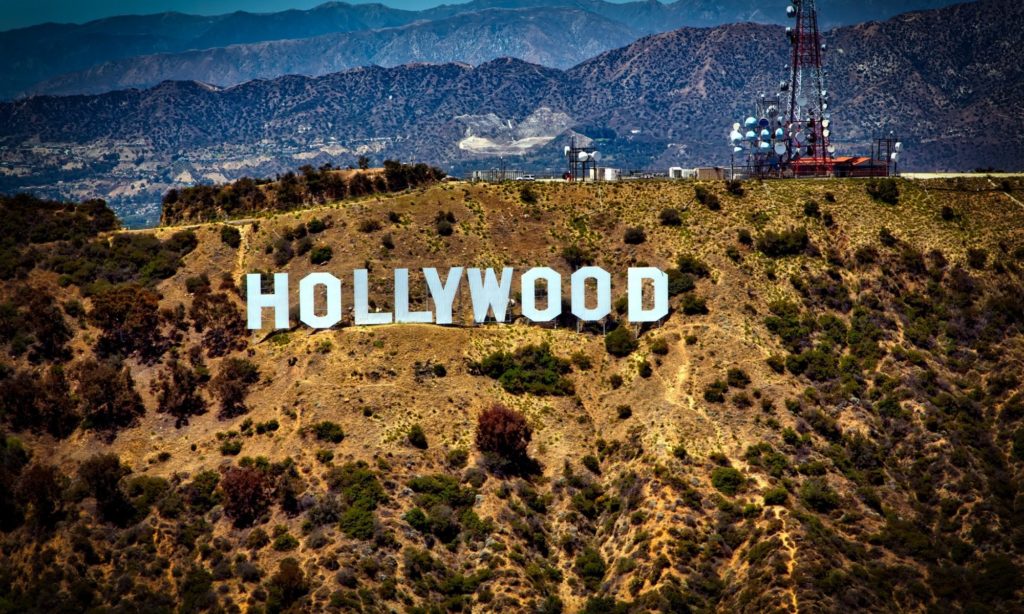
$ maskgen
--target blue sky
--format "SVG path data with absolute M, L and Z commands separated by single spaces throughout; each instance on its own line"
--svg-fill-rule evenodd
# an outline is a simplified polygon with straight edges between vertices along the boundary
M 242 10 L 254 12 L 270 12 L 294 8 L 306 9 L 321 4 L 323 0 L 17 0 L 0 0 L 0 31 L 44 22 L 79 23 L 113 15 L 158 13 L 168 11 L 210 15 Z M 452 4 L 465 0 L 386 0 L 381 3 L 397 8 L 410 9 L 421 9 L 445 3 Z M 351 3 L 360 3 L 359 0 L 346 0 Z

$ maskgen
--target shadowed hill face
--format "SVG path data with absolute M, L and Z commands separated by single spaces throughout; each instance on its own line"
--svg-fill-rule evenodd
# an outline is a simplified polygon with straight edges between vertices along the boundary
M 155 83 L 165 78 L 203 80 L 203 65 L 220 65 L 219 78 L 209 80 L 221 85 L 235 70 L 231 64 L 246 64 L 250 76 L 274 76 L 307 70 L 320 75 L 315 60 L 307 56 L 289 65 L 260 56 L 269 41 L 304 41 L 309 44 L 272 44 L 275 54 L 295 55 L 325 53 L 312 38 L 327 35 L 362 33 L 354 38 L 342 36 L 336 45 L 381 46 L 374 62 L 386 63 L 396 53 L 407 62 L 417 58 L 397 49 L 387 50 L 386 40 L 398 38 L 395 47 L 422 47 L 423 59 L 440 58 L 473 62 L 473 56 L 489 52 L 479 39 L 461 48 L 453 38 L 423 36 L 424 31 L 437 30 L 433 25 L 378 36 L 373 31 L 410 25 L 416 22 L 476 21 L 490 9 L 507 9 L 490 35 L 493 57 L 508 55 L 536 61 L 566 62 L 563 46 L 585 47 L 572 37 L 556 42 L 542 27 L 529 31 L 511 9 L 524 9 L 537 17 L 547 11 L 566 33 L 581 26 L 589 37 L 586 47 L 600 47 L 588 55 L 626 43 L 620 38 L 628 33 L 629 39 L 686 26 L 712 26 L 741 21 L 785 23 L 784 3 L 771 7 L 748 0 L 727 3 L 685 0 L 669 4 L 657 2 L 613 3 L 595 0 L 548 3 L 531 0 L 484 0 L 440 6 L 422 11 L 402 11 L 378 4 L 329 2 L 311 9 L 259 14 L 241 11 L 217 16 L 196 16 L 177 13 L 112 17 L 79 25 L 49 23 L 0 33 L 0 47 L 11 60 L 6 68 L 9 77 L 0 86 L 0 98 L 10 98 L 30 92 L 95 92 L 145 83 L 146 72 L 164 74 L 147 83 Z M 907 0 L 903 2 L 859 2 L 854 7 L 842 0 L 820 2 L 826 27 L 884 18 L 909 10 L 931 8 L 950 4 L 945 0 Z M 156 54 L 176 54 L 192 50 L 201 50 L 189 55 L 121 64 L 125 59 Z M 111 77 L 118 68 L 137 72 L 136 80 Z M 558 13 L 567 9 L 577 14 L 576 25 L 571 27 Z M 249 49 L 226 49 L 233 45 L 254 45 Z M 476 38 L 466 26 L 460 35 Z M 70 78 L 61 76 L 82 71 L 87 73 Z M 58 78 L 40 90 L 39 83 Z M 516 36 L 503 35 L 501 31 L 515 31 Z M 269 73 L 256 75 L 257 68 Z
M 498 59 L 473 67 L 462 64 L 362 68 L 312 79 L 296 76 L 249 82 L 223 91 L 193 83 L 165 83 L 147 91 L 122 91 L 87 97 L 41 97 L 0 105 L 0 130 L 6 146 L 0 157 L 14 171 L 0 177 L 0 191 L 30 189 L 49 195 L 108 198 L 121 211 L 156 202 L 167 189 L 193 183 L 221 183 L 244 176 L 274 176 L 300 163 L 354 165 L 359 157 L 423 160 L 458 174 L 499 164 L 499 155 L 516 167 L 561 174 L 564 164 L 562 149 L 575 132 L 597 140 L 607 166 L 625 169 L 666 169 L 672 166 L 725 165 L 730 152 L 725 141 L 729 125 L 749 114 L 751 98 L 775 91 L 788 63 L 784 33 L 780 26 L 741 24 L 709 29 L 688 28 L 649 37 L 562 71 L 511 59 Z M 1008 0 L 993 0 L 900 17 L 889 21 L 833 30 L 827 36 L 827 87 L 831 93 L 834 137 L 841 154 L 867 154 L 873 134 L 895 130 L 907 147 L 902 170 L 1014 169 L 1023 157 L 1019 140 L 1004 138 L 1005 129 L 1020 116 L 1022 48 L 1016 44 L 1014 24 L 1024 24 L 1024 8 Z
M 1024 440 L 1020 376 L 1024 253 L 1020 180 L 895 182 L 895 205 L 874 199 L 866 181 L 749 182 L 731 191 L 723 183 L 649 182 L 596 186 L 443 184 L 395 195 L 381 194 L 229 224 L 213 223 L 48 244 L 49 225 L 35 233 L 40 249 L 17 277 L 2 282 L 5 362 L 0 383 L 5 439 L 2 469 L 4 599 L 25 611 L 44 603 L 109 603 L 116 582 L 121 600 L 149 610 L 163 601 L 258 605 L 380 610 L 445 602 L 481 610 L 562 606 L 565 612 L 627 602 L 626 611 L 679 611 L 681 607 L 760 611 L 794 605 L 809 610 L 971 607 L 1010 612 L 1020 597 L 1019 496 Z M 585 262 L 609 269 L 619 289 L 627 266 L 646 264 L 670 271 L 672 313 L 662 324 L 638 331 L 614 313 L 608 329 L 526 325 L 344 327 L 336 330 L 244 331 L 237 285 L 245 273 L 329 271 L 343 278 L 354 268 L 370 268 L 372 300 L 388 309 L 392 268 L 413 268 L 412 303 L 427 308 L 415 271 L 421 266 L 553 266 L 565 276 Z M 49 536 L 54 559 L 32 562 L 29 548 Z M 41 320 L 24 288 L 59 308 Z M 5 245 L 5 259 L 20 259 L 32 245 Z M 67 352 L 44 352 L 43 338 Z

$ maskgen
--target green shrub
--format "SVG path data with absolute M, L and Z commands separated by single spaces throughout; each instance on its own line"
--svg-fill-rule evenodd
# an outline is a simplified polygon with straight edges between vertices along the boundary
M 699 278 L 704 278 L 710 276 L 710 269 L 708 265 L 692 254 L 682 254 L 677 257 L 676 263 L 679 271 L 683 273 L 687 273 Z
M 659 220 L 662 226 L 680 226 L 682 222 L 681 216 L 679 210 L 674 208 L 663 208 L 659 215 Z
M 748 376 L 744 370 L 737 368 L 730 368 L 727 372 L 727 382 L 728 386 L 736 388 L 744 388 L 751 383 L 750 377 Z
M 983 270 L 988 262 L 988 255 L 987 251 L 981 248 L 969 248 L 967 251 L 967 262 L 969 267 L 978 270 Z
M 780 486 L 765 489 L 763 496 L 765 505 L 781 506 L 785 504 L 788 498 L 788 493 L 784 487 Z
M 640 377 L 645 379 L 650 378 L 653 373 L 650 363 L 645 360 L 638 364 L 638 374 Z
M 667 355 L 669 351 L 669 346 L 667 340 L 663 337 L 659 337 L 659 338 L 652 340 L 650 344 L 650 351 L 654 354 L 662 356 Z
M 593 262 L 593 256 L 584 249 L 577 245 L 570 245 L 563 248 L 561 252 L 561 256 L 572 269 L 577 269 Z
M 419 424 L 414 424 L 409 430 L 407 438 L 411 445 L 419 449 L 427 449 L 428 445 L 427 438 L 423 429 Z
M 537 395 L 564 396 L 573 394 L 575 389 L 571 381 L 564 376 L 570 371 L 570 362 L 554 355 L 547 344 L 523 346 L 511 353 L 499 351 L 489 355 L 473 366 L 481 373 L 499 381 L 504 389 L 513 394 L 529 393 Z
M 325 441 L 337 444 L 344 440 L 345 435 L 341 426 L 334 422 L 324 420 L 313 425 L 312 430 L 316 438 L 321 441 Z
M 632 415 L 632 410 L 630 405 L 623 404 L 618 406 L 616 410 L 617 415 L 620 420 L 629 419 Z
M 592 592 L 598 590 L 607 570 L 606 564 L 598 551 L 590 546 L 582 550 L 577 556 L 575 562 L 574 569 L 579 576 L 587 590 Z
M 839 499 L 838 495 L 828 484 L 823 478 L 808 478 L 802 485 L 800 491 L 800 496 L 802 500 L 809 508 L 822 513 L 828 512 L 839 506 Z
M 742 180 L 735 179 L 733 180 L 727 180 L 725 183 L 726 191 L 735 196 L 740 197 L 744 196 L 745 192 Z
M 583 466 L 596 475 L 601 473 L 600 466 L 599 462 L 596 456 L 592 455 L 586 455 L 580 460 Z
M 805 251 L 809 244 L 809 238 L 806 228 L 792 228 L 782 231 L 767 230 L 757 239 L 757 248 L 768 257 L 780 257 L 797 255 Z
M 374 219 L 365 219 L 360 221 L 358 228 L 359 231 L 365 233 L 370 233 L 375 232 L 381 229 L 382 225 L 378 220 Z
M 623 240 L 628 245 L 638 245 L 644 243 L 646 240 L 646 235 L 642 227 L 631 227 L 626 229 Z
M 635 336 L 627 326 L 620 326 L 605 335 L 605 346 L 607 351 L 614 356 L 619 357 L 624 357 L 629 355 L 638 348 L 638 343 Z
M 283 533 L 275 538 L 272 546 L 275 551 L 284 552 L 293 550 L 298 547 L 299 543 L 296 538 L 287 533 Z
M 899 192 L 898 185 L 895 179 L 891 178 L 885 178 L 878 180 L 872 180 L 868 182 L 867 189 L 868 194 L 874 199 L 892 205 L 897 205 L 899 198 Z
M 721 403 L 725 401 L 725 393 L 728 389 L 728 384 L 719 380 L 711 383 L 706 386 L 703 395 L 704 399 L 709 402 L 716 403 Z
M 688 273 L 684 273 L 674 267 L 666 271 L 668 279 L 668 291 L 670 296 L 676 296 L 683 293 L 691 291 L 696 287 L 696 279 L 694 275 Z
M 223 244 L 227 245 L 232 248 L 239 248 L 241 241 L 241 235 L 239 230 L 233 226 L 225 225 L 220 227 L 220 238 Z
M 815 200 L 810 200 L 805 203 L 803 209 L 804 215 L 808 217 L 820 217 L 821 212 L 819 204 Z
M 715 194 L 709 191 L 706 187 L 698 185 L 699 186 L 695 186 L 695 197 L 697 201 L 706 206 L 709 210 L 716 211 L 721 210 L 721 205 L 719 197 Z
M 329 246 L 319 246 L 310 251 L 310 262 L 314 265 L 321 265 L 325 264 L 331 260 L 333 256 L 333 249 Z
M 724 494 L 731 496 L 735 495 L 744 483 L 745 479 L 742 473 L 733 467 L 725 466 L 718 466 L 712 472 L 712 483 L 714 487 Z
M 707 315 L 709 312 L 705 299 L 691 294 L 686 294 L 681 301 L 681 306 L 682 310 L 685 315 Z
M 220 447 L 221 454 L 227 456 L 234 456 L 239 454 L 242 448 L 242 442 L 237 439 L 230 439 L 223 442 Z

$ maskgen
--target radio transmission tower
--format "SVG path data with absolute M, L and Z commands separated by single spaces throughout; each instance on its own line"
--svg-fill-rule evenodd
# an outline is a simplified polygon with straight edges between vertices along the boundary
M 815 0 L 792 0 L 792 5 L 787 8 L 787 15 L 795 21 L 795 25 L 786 29 L 792 45 L 790 82 L 782 88 L 788 91 L 788 110 L 787 119 L 788 153 L 796 175 L 821 175 L 829 173 L 835 148 L 830 144 L 831 126 L 828 99 L 828 92 L 825 87 L 822 66 L 822 54 L 825 48 L 819 33 Z

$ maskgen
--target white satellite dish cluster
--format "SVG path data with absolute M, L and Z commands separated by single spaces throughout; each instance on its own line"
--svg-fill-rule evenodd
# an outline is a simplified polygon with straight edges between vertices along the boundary
M 771 105 L 767 110 L 766 117 L 757 118 L 753 116 L 748 117 L 741 123 L 733 123 L 729 138 L 734 154 L 746 152 L 763 158 L 784 157 L 788 151 L 787 140 L 787 135 L 784 125 L 784 118 L 780 115 L 777 107 Z
M 584 151 L 579 151 L 577 155 L 577 160 L 582 163 L 592 162 L 597 164 L 601 159 L 601 154 L 597 151 L 590 152 Z M 569 146 L 564 146 L 564 156 L 568 157 L 571 149 Z

